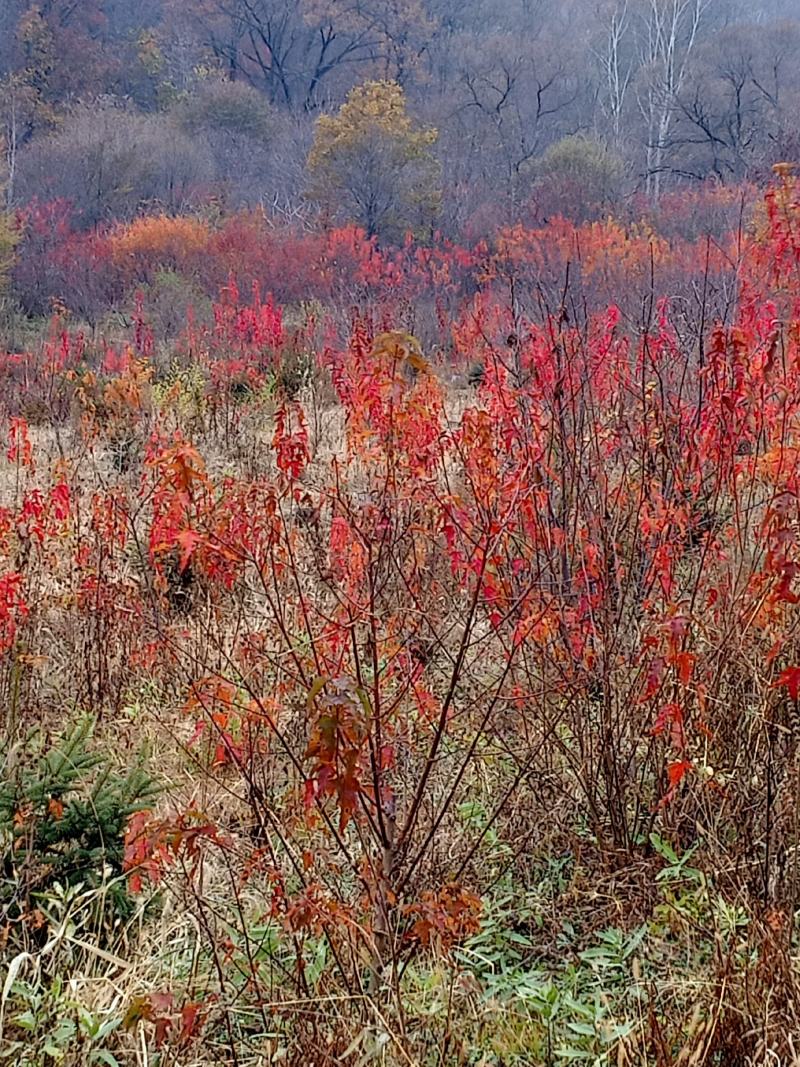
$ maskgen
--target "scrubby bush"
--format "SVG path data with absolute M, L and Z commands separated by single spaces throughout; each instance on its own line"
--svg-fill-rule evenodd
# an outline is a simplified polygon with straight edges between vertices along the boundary
M 598 142 L 582 135 L 574 135 L 563 139 L 550 146 L 532 166 L 536 181 L 533 202 L 540 215 L 549 216 L 561 214 L 579 222 L 600 216 L 619 203 L 625 173 L 623 159 Z
M 174 213 L 190 205 L 210 168 L 201 150 L 170 118 L 159 114 L 145 115 L 126 110 L 121 104 L 112 101 L 92 107 L 78 107 L 66 117 L 55 132 L 34 140 L 19 158 L 20 183 L 24 183 L 28 198 L 43 201 L 62 199 L 70 204 L 72 224 L 81 229 L 88 230 L 102 223 L 133 218 L 144 206 Z

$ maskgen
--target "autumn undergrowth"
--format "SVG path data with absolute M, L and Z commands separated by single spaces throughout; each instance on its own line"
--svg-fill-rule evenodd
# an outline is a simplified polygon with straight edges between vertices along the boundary
M 345 312 L 341 306 L 282 307 L 229 285 L 205 324 L 191 317 L 166 348 L 156 343 L 142 299 L 125 344 L 100 343 L 62 321 L 39 348 L 2 359 L 7 432 L 0 516 L 0 691 L 6 712 L 2 740 L 0 938 L 5 965 L 0 1013 L 2 1055 L 25 1064 L 758 1064 L 795 1062 L 798 1024 L 798 637 L 800 393 L 800 213 L 796 182 L 782 173 L 749 228 L 683 289 L 659 291 L 659 248 L 645 235 L 628 235 L 626 299 L 596 312 L 582 299 L 595 249 L 584 244 L 553 287 L 535 283 L 525 235 L 500 243 L 475 292 L 426 322 L 427 343 L 405 329 L 408 307 L 386 290 Z

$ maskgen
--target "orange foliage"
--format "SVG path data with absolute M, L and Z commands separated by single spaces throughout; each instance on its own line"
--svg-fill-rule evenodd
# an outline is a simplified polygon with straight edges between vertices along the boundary
M 185 216 L 175 217 L 162 215 L 143 217 L 112 232 L 108 239 L 112 260 L 125 272 L 137 279 L 154 268 L 168 268 L 187 273 L 196 271 L 208 249 L 212 234 L 208 225 L 200 219 Z

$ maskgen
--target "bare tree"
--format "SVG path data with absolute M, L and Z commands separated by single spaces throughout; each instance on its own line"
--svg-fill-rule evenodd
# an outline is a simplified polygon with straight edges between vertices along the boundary
M 500 38 L 481 48 L 482 60 L 462 69 L 459 117 L 471 141 L 473 150 L 489 169 L 489 179 L 498 168 L 511 217 L 515 217 L 519 209 L 528 166 L 533 158 L 561 132 L 560 121 L 575 98 L 575 90 L 560 60 L 538 55 L 529 42 L 519 43 L 507 38 Z
M 675 119 L 677 97 L 685 84 L 691 57 L 697 43 L 704 16 L 713 0 L 648 0 L 639 21 L 641 56 L 644 78 L 639 87 L 639 105 L 647 128 L 645 183 L 647 192 L 655 202 L 660 198 L 669 136 Z
M 795 127 L 795 117 L 800 95 L 800 85 L 796 57 L 800 42 L 800 27 L 791 23 L 778 23 L 771 26 L 731 26 L 709 40 L 697 51 L 691 72 L 682 91 L 676 97 L 676 118 L 668 146 L 676 161 L 672 167 L 693 177 L 701 177 L 710 172 L 722 179 L 742 179 L 763 173 L 782 152 L 787 133 Z
M 599 101 L 609 123 L 615 146 L 619 146 L 622 134 L 622 126 L 628 93 L 636 68 L 636 59 L 632 44 L 632 19 L 627 0 L 622 0 L 621 4 L 604 15 L 602 23 L 602 42 L 593 50 L 601 72 L 601 90 L 599 94 Z
M 272 102 L 293 108 L 313 109 L 326 101 L 325 87 L 333 77 L 369 67 L 403 83 L 413 62 L 424 51 L 426 38 L 434 26 L 421 0 L 302 0 L 298 4 L 281 0 L 195 0 L 186 8 L 204 39 L 234 79 L 243 79 L 264 90 Z M 348 74 L 344 88 L 349 88 L 355 78 Z

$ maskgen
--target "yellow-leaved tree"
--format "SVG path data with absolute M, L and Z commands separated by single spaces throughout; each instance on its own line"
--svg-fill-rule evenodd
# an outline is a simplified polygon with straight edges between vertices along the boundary
M 353 88 L 336 114 L 322 116 L 317 121 L 314 142 L 308 159 L 309 197 L 321 205 L 331 219 L 352 221 L 363 227 L 368 236 L 398 241 L 409 231 L 420 237 L 431 230 L 440 204 L 439 165 L 431 150 L 438 136 L 436 129 L 418 126 L 408 113 L 405 95 L 400 85 L 393 81 L 371 81 Z

